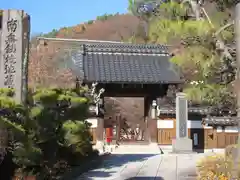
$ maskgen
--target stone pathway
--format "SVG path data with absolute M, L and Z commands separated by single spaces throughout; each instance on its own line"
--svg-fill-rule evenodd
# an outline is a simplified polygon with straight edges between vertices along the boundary
M 105 160 L 102 166 L 97 169 L 95 169 L 84 174 L 75 180 L 78 180 L 130 180 L 138 179 L 155 180 L 196 180 L 196 170 L 195 168 L 197 160 L 204 155 L 203 153 L 201 154 L 177 154 L 179 155 L 169 154 L 164 155 L 156 154 L 113 154 Z

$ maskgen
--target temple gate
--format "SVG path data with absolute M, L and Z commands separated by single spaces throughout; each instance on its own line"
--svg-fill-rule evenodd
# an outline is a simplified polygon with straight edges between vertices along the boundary
M 148 45 L 138 44 L 116 43 L 93 43 L 89 44 L 82 44 L 78 51 L 72 52 L 73 61 L 74 66 L 73 69 L 78 79 L 81 79 L 84 84 L 89 86 L 92 90 L 92 94 L 95 104 L 92 109 L 97 112 L 97 116 L 94 120 L 97 118 L 96 137 L 97 143 L 104 141 L 104 129 L 109 128 L 113 128 L 114 130 L 113 135 L 115 136 L 115 140 L 120 143 L 129 142 L 133 143 L 134 142 L 157 143 L 157 133 L 156 108 L 155 104 L 158 97 L 162 97 L 166 95 L 169 85 L 176 86 L 183 82 L 179 76 L 177 67 L 169 61 L 170 57 L 167 47 L 162 45 Z M 104 101 L 109 97 L 113 97 L 117 98 L 122 97 L 142 98 L 142 104 L 143 108 L 142 117 L 137 120 L 133 118 L 129 119 L 119 114 L 114 117 L 107 117 L 106 114 Z

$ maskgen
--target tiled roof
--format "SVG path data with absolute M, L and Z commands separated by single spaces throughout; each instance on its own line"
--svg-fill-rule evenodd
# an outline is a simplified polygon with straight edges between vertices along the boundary
M 210 107 L 188 107 L 188 113 L 198 114 L 205 115 L 206 115 L 212 112 Z M 174 107 L 161 107 L 160 105 L 160 115 L 163 114 L 176 114 L 176 108 Z
M 238 125 L 238 122 L 237 117 L 206 117 L 208 118 L 203 118 L 203 119 L 202 123 L 205 124 L 212 126 L 217 125 L 230 126 L 234 126 Z
M 231 111 L 224 111 L 224 109 L 222 108 L 217 108 L 214 106 L 196 106 L 189 104 L 188 105 L 188 113 L 204 115 L 209 115 L 212 117 L 209 119 L 219 119 L 220 117 L 231 116 L 233 118 L 237 114 Z M 158 103 L 158 104 L 160 108 L 160 114 L 175 114 L 176 112 L 175 103 L 173 104 L 168 104 Z
M 82 48 L 85 53 L 89 53 L 93 52 L 98 53 L 96 52 L 103 53 L 127 53 L 146 54 L 168 54 L 168 50 L 167 46 L 161 45 L 151 45 L 145 44 L 147 45 L 142 44 L 138 44 L 122 43 L 115 43 L 117 44 L 111 43 L 96 43 L 94 44 L 88 44 L 82 45 Z
M 95 44 L 85 44 L 80 47 L 78 52 L 73 55 L 74 67 L 77 74 L 83 76 L 84 81 L 88 82 L 117 83 L 143 83 L 147 84 L 168 83 L 182 83 L 178 72 L 179 72 L 175 65 L 171 64 L 169 60 L 169 55 L 166 46 L 160 45 L 139 45 L 116 43 L 117 44 L 103 43 L 97 43 Z

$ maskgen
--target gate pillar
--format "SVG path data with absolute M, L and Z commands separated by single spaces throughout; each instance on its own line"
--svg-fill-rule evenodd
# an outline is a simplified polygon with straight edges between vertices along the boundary
M 144 102 L 145 106 L 144 105 L 145 113 L 145 117 L 147 125 L 147 138 L 149 139 L 149 143 L 157 143 L 157 121 L 156 117 L 152 117 L 152 112 L 154 111 L 152 111 L 154 107 L 152 105 L 152 101 L 156 98 L 148 96 L 144 98 Z
M 149 118 L 148 121 L 148 129 L 150 133 L 149 142 L 152 143 L 157 143 L 157 120 L 155 119 Z
M 103 151 L 104 145 L 104 135 L 103 137 L 104 131 L 104 119 L 102 118 L 98 118 L 97 126 L 96 131 L 96 146 L 99 151 Z
M 157 104 L 156 103 L 156 99 L 154 98 L 151 102 L 149 110 L 149 123 L 148 123 L 150 134 L 150 142 L 153 143 L 157 143 L 157 121 L 156 108 Z

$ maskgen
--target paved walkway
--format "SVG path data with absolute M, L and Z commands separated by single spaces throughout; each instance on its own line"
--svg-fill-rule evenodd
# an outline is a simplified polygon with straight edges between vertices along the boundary
M 195 168 L 197 160 L 205 154 L 177 154 L 179 155 L 169 154 L 164 155 L 156 154 L 111 154 L 104 162 L 100 168 L 96 169 L 84 174 L 80 177 L 75 180 L 82 180 L 80 179 L 89 180 L 132 180 L 136 179 L 157 180 L 196 180 L 196 170 Z

